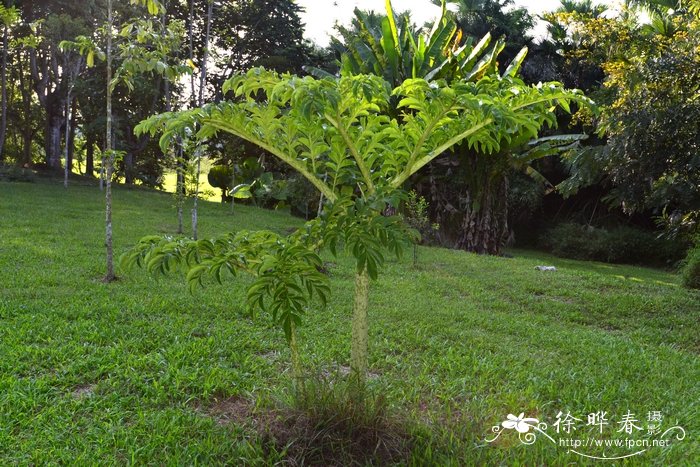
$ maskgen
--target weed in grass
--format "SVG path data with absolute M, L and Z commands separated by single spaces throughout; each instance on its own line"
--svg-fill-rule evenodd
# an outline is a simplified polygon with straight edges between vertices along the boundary
M 358 391 L 357 384 L 349 380 L 349 376 L 317 374 L 304 380 L 303 384 L 296 385 L 287 393 L 282 406 L 287 408 L 284 415 L 270 428 L 269 439 L 279 446 L 283 446 L 290 460 L 300 465 L 384 465 L 409 459 L 412 443 L 409 433 L 407 420 L 392 412 L 389 402 L 377 389 L 368 386 Z
M 321 374 L 304 378 L 303 383 L 293 385 L 269 399 L 256 401 L 251 398 L 236 396 L 217 396 L 204 412 L 221 426 L 234 425 L 246 427 L 260 442 L 269 454 L 281 455 L 289 465 L 384 465 L 409 459 L 412 442 L 408 428 L 409 419 L 403 419 L 392 413 L 387 399 L 375 390 L 366 387 L 359 395 L 356 385 L 349 382 L 347 377 L 337 373 L 334 377 Z

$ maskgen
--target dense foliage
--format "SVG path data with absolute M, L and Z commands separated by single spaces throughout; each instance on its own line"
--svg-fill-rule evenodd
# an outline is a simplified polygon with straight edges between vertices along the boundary
M 549 230 L 542 237 L 543 246 L 558 256 L 575 259 L 600 261 L 616 263 L 639 264 L 666 267 L 672 267 L 684 257 L 687 246 L 683 243 L 659 237 L 653 233 L 626 226 L 618 226 L 610 228 L 599 228 L 572 223 L 563 223 Z
M 696 245 L 689 252 L 682 269 L 682 275 L 684 286 L 695 289 L 700 289 L 700 242 L 696 240 Z
M 289 0 L 228 2 L 201 0 L 136 1 L 115 2 L 114 13 L 115 37 L 114 70 L 118 79 L 113 91 L 114 180 L 163 187 L 176 170 L 181 233 L 183 196 L 201 192 L 195 170 L 190 178 L 185 175 L 200 155 L 232 171 L 231 187 L 219 182 L 225 200 L 237 184 L 248 202 L 271 208 L 287 208 L 308 219 L 321 212 L 322 202 L 314 185 L 266 150 L 232 133 L 221 132 L 195 145 L 188 141 L 196 128 L 162 148 L 148 135 L 134 135 L 134 125 L 151 114 L 195 107 L 200 100 L 227 101 L 223 82 L 258 65 L 279 71 L 323 77 L 377 74 L 396 88 L 407 79 L 443 80 L 447 82 L 510 79 L 517 76 L 525 82 L 556 81 L 569 88 L 581 88 L 600 105 L 600 115 L 574 105 L 575 118 L 560 110 L 545 133 L 549 140 L 530 141 L 530 135 L 515 136 L 488 155 L 481 146 L 455 145 L 405 181 L 429 202 L 429 222 L 441 224 L 435 239 L 442 245 L 499 255 L 505 245 L 537 236 L 558 222 L 572 220 L 598 227 L 621 223 L 651 231 L 662 225 L 670 234 L 689 239 L 698 226 L 697 93 L 698 2 L 628 1 L 618 14 L 592 1 L 565 1 L 555 10 L 544 15 L 548 36 L 532 41 L 533 16 L 509 0 L 434 1 L 443 9 L 431 24 L 415 25 L 407 13 L 397 13 L 389 0 L 381 13 L 356 10 L 351 24 L 337 26 L 328 51 L 304 41 L 299 5 Z M 2 8 L 2 117 L 0 121 L 0 161 L 30 169 L 63 167 L 91 176 L 105 168 L 106 145 L 105 64 L 100 59 L 105 49 L 106 0 L 93 0 L 80 3 L 53 0 L 44 2 L 6 2 Z M 381 112 L 400 122 L 406 113 L 395 94 Z M 561 135 L 584 133 L 589 138 L 567 139 Z

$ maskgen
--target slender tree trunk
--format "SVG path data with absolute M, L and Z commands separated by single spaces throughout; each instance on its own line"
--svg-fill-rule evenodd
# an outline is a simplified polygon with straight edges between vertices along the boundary
M 355 285 L 353 306 L 351 344 L 351 355 L 350 364 L 352 373 L 361 387 L 365 383 L 368 364 L 368 318 L 367 314 L 369 297 L 369 277 L 366 267 L 362 273 L 356 273 L 355 278 Z
M 175 194 L 177 213 L 177 234 L 184 234 L 184 226 L 183 217 L 185 193 L 184 176 L 184 156 L 182 148 L 182 143 L 179 139 L 174 149 L 175 159 L 176 181 Z M 167 111 L 171 111 L 170 92 L 167 80 L 166 85 L 167 89 L 166 94 L 166 107 Z
M 206 28 L 203 58 L 201 67 L 198 106 L 202 107 L 204 103 L 204 91 L 206 82 L 207 68 L 207 64 L 209 52 L 209 44 L 211 23 L 213 12 L 213 0 L 208 1 Z M 195 151 L 197 162 L 194 203 L 192 214 L 192 219 L 193 239 L 197 241 L 198 235 L 198 207 L 200 175 L 201 175 L 201 152 L 198 142 Z
M 32 163 L 32 148 L 33 132 L 31 131 L 23 130 L 22 135 L 22 145 L 23 143 L 22 152 L 22 165 L 27 165 Z
M 61 141 L 62 137 L 61 133 L 61 129 L 64 123 L 62 114 L 63 112 L 63 104 L 58 104 L 59 109 L 57 109 L 52 105 L 46 111 L 50 113 L 47 117 L 47 123 L 45 144 L 46 156 L 46 163 L 48 167 L 55 170 L 59 170 L 61 167 Z
M 94 136 L 89 132 L 86 136 L 86 166 L 85 175 L 92 177 L 94 174 L 94 150 L 95 140 Z
M 178 225 L 177 234 L 184 234 L 184 223 L 183 219 L 184 213 L 184 206 L 186 193 L 185 178 L 185 155 L 183 141 L 179 139 L 178 144 L 177 181 L 176 190 Z M 194 0 L 190 0 L 189 7 L 188 35 L 189 49 L 189 58 L 191 63 L 194 63 L 194 46 L 193 33 L 194 11 Z M 190 106 L 194 107 L 196 103 L 195 76 L 193 71 L 190 75 Z
M 107 271 L 103 281 L 110 282 L 115 279 L 113 260 L 113 241 L 112 218 L 112 192 L 111 187 L 114 156 L 112 149 L 112 91 L 111 87 L 112 73 L 112 25 L 113 21 L 112 14 L 112 0 L 108 0 L 107 50 L 107 75 L 106 104 L 107 108 L 106 123 L 106 133 L 105 148 L 107 153 L 106 182 L 105 192 L 106 210 L 106 261 Z
M 182 235 L 184 232 L 184 206 L 186 194 L 185 179 L 185 162 L 184 157 L 185 157 L 182 140 L 178 139 L 177 152 L 177 157 L 176 174 L 177 178 L 176 185 L 176 199 L 178 224 L 177 233 Z
M 134 152 L 132 147 L 124 155 L 124 166 L 125 184 L 129 185 L 133 184 L 134 180 Z
M 207 68 L 209 53 L 210 32 L 213 13 L 213 0 L 208 0 L 207 15 L 203 57 L 200 76 L 200 83 L 198 101 L 198 106 L 204 106 L 204 91 L 206 86 L 207 72 Z
M 235 162 L 232 161 L 232 171 L 231 188 L 232 191 L 235 186 L 235 179 L 236 181 L 235 174 Z M 231 214 L 234 214 L 235 198 L 235 197 L 232 193 L 231 198 Z
M 0 85 L 1 91 L 0 91 L 2 102 L 0 120 L 0 163 L 5 159 L 4 148 L 7 124 L 7 69 L 8 47 L 8 43 L 9 29 L 7 25 L 4 25 L 3 34 L 2 68 L 1 70 Z
M 31 122 L 32 96 L 31 86 L 25 76 L 25 65 L 22 59 L 22 54 L 18 51 L 16 55 L 17 63 L 19 68 L 18 71 L 20 90 L 22 97 L 22 108 L 24 116 L 24 123 L 21 128 L 22 138 L 22 165 L 32 164 L 32 142 L 34 135 L 34 129 L 29 122 Z
M 69 158 L 69 150 L 70 130 L 71 132 L 70 125 L 71 119 L 70 115 L 71 107 L 71 89 L 69 85 L 66 103 L 66 117 L 65 132 L 64 159 L 65 163 L 64 170 L 64 188 L 68 188 L 68 182 L 69 174 L 71 170 Z
M 189 58 L 191 63 L 194 63 L 194 48 L 193 33 L 194 11 L 194 4 L 195 0 L 190 0 L 189 18 L 188 29 L 189 53 Z M 194 73 L 190 73 L 190 93 L 191 91 L 190 102 L 193 108 L 196 104 L 196 97 L 197 95 L 195 89 L 195 77 Z
M 75 141 L 77 121 L 77 99 L 74 97 L 72 100 L 70 118 L 68 121 L 70 122 L 70 129 L 68 137 L 68 164 L 71 170 L 72 170 L 75 157 Z M 81 173 L 80 161 L 78 161 L 78 173 Z
M 182 144 L 178 137 L 178 141 L 175 148 L 170 148 L 175 159 L 176 181 L 175 194 L 177 210 L 177 223 L 178 221 L 177 233 L 181 235 L 184 231 L 183 226 L 184 183 L 183 170 L 183 163 Z M 171 85 L 169 79 L 165 76 L 164 85 L 166 112 L 172 112 L 172 98 Z M 192 39 L 192 29 L 193 11 L 190 14 L 188 32 L 191 43 Z M 164 29 L 168 27 L 168 17 L 166 12 L 164 12 L 161 19 Z M 167 9 L 167 0 L 166 2 L 166 11 Z M 190 57 L 192 52 L 190 48 Z

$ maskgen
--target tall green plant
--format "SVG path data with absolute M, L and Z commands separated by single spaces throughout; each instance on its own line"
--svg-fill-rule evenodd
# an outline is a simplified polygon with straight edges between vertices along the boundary
M 301 174 L 321 192 L 328 203 L 320 219 L 307 224 L 295 237 L 304 238 L 307 248 L 329 248 L 334 254 L 339 246 L 355 258 L 356 266 L 352 327 L 351 367 L 360 381 L 364 380 L 367 364 L 368 320 L 367 316 L 370 279 L 376 279 L 385 259 L 386 250 L 399 254 L 409 234 L 400 218 L 382 216 L 387 204 L 396 206 L 406 180 L 435 158 L 456 144 L 464 143 L 486 153 L 494 152 L 517 136 L 535 137 L 543 126 L 555 124 L 554 107 L 582 99 L 579 94 L 553 84 L 531 87 L 512 77 L 482 79 L 475 83 L 460 81 L 450 84 L 411 78 L 395 88 L 377 76 L 365 75 L 328 79 L 282 75 L 263 69 L 254 69 L 225 83 L 223 91 L 237 96 L 238 102 L 224 102 L 185 112 L 160 114 L 142 122 L 137 128 L 138 132 L 162 133 L 161 144 L 167 146 L 170 141 L 198 126 L 197 138 L 213 138 L 219 131 L 233 134 L 265 149 Z M 389 118 L 386 113 L 392 98 L 398 98 L 402 119 Z M 156 251 L 171 249 L 176 242 L 164 242 Z M 192 255 L 191 271 L 200 264 L 197 255 Z M 216 254 L 216 260 L 225 264 L 232 259 Z M 273 311 L 281 306 L 274 301 L 267 307 Z

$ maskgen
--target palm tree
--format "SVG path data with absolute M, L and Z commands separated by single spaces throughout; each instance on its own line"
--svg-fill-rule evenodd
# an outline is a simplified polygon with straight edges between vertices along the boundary
M 600 17 L 609 7 L 604 4 L 594 4 L 592 0 L 560 0 L 561 6 L 555 11 L 559 12 L 572 13 L 577 13 L 590 16 L 594 18 Z
M 629 10 L 634 12 L 638 11 L 643 13 L 648 17 L 648 21 L 641 25 L 640 29 L 644 33 L 669 37 L 673 36 L 685 27 L 673 20 L 678 16 L 690 12 L 696 14 L 700 13 L 700 2 L 697 0 L 692 1 L 674 0 L 625 0 L 625 7 Z
M 507 63 L 514 58 L 523 46 L 533 47 L 533 39 L 529 32 L 534 26 L 534 18 L 528 12 L 526 8 L 521 7 L 515 8 L 513 0 L 448 0 L 447 2 L 453 12 L 453 18 L 465 37 L 482 37 L 488 33 L 497 38 L 504 38 L 506 45 L 501 55 L 502 63 Z M 440 0 L 432 0 L 436 4 L 440 4 Z

